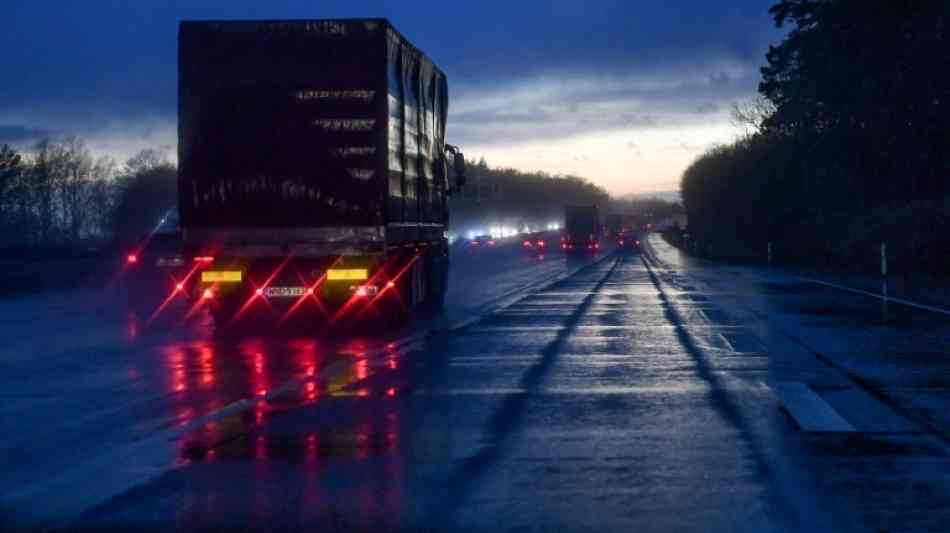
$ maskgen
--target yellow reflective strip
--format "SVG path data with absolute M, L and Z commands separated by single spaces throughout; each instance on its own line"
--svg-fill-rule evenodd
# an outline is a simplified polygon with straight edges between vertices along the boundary
M 366 280 L 368 277 L 368 269 L 330 269 L 327 273 L 327 280 L 333 281 L 338 280 Z
M 202 282 L 242 282 L 242 271 L 203 271 L 201 277 Z

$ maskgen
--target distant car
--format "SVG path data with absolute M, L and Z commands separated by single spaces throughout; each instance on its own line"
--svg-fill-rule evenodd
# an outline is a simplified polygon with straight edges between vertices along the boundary
M 492 236 L 488 235 L 478 235 L 473 238 L 470 243 L 471 246 L 487 246 L 492 247 L 496 245 L 496 241 Z
M 204 258 L 184 257 L 182 250 L 182 235 L 177 222 L 177 218 L 172 215 L 164 218 L 156 229 L 124 247 L 121 259 L 122 264 L 121 273 L 128 291 L 130 302 L 140 308 L 148 308 L 173 293 L 183 293 L 186 288 L 188 275 L 196 261 Z
M 625 250 L 640 251 L 642 243 L 640 234 L 621 234 L 617 239 L 618 248 Z
M 546 250 L 548 246 L 548 244 L 545 233 L 536 232 L 536 233 L 527 234 L 523 239 L 522 244 L 523 249 L 533 251 L 542 252 Z

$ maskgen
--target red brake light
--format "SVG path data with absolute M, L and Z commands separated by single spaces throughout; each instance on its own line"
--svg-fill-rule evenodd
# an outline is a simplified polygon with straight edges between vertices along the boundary
M 212 290 L 209 288 L 204 290 L 203 294 L 203 298 L 205 299 L 209 299 L 213 298 L 214 294 Z
M 129 254 L 126 259 L 127 263 L 132 264 L 137 263 L 138 259 L 137 255 L 135 254 Z
M 537 246 L 542 247 L 546 246 L 545 245 L 545 241 L 541 240 L 537 241 Z
M 526 240 L 526 241 L 523 242 L 523 246 L 526 247 L 531 247 L 531 242 Z
M 257 288 L 255 292 L 257 296 L 261 296 L 265 293 L 264 292 L 263 288 Z
M 177 283 L 175 287 L 176 292 L 177 291 L 181 291 L 184 290 L 184 285 L 181 283 Z
M 194 259 L 195 262 L 204 263 L 211 263 L 216 259 L 212 256 L 196 256 Z

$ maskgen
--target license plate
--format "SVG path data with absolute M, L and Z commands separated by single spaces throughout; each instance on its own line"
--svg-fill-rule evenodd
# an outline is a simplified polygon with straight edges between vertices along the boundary
M 264 289 L 264 294 L 269 297 L 298 297 L 303 296 L 306 292 L 306 288 L 302 287 L 269 287 Z

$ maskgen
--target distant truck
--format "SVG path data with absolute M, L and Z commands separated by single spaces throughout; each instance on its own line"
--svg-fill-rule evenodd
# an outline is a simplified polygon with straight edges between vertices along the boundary
M 574 205 L 565 206 L 565 224 L 562 239 L 562 248 L 567 251 L 577 251 L 584 250 L 592 251 L 600 249 L 601 229 L 600 214 L 597 205 L 572 206 Z
M 384 313 L 403 314 L 414 309 L 441 307 L 447 287 L 448 245 L 445 236 L 449 219 L 448 197 L 464 185 L 465 161 L 459 149 L 445 143 L 448 96 L 446 75 L 384 19 L 274 21 L 183 21 L 179 29 L 179 207 L 184 257 L 193 267 L 181 290 L 209 307 L 217 320 L 234 321 L 245 310 L 258 306 L 278 311 L 282 317 L 313 310 L 333 320 Z

